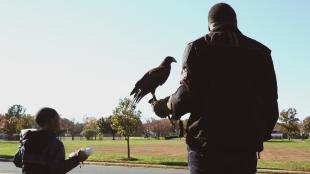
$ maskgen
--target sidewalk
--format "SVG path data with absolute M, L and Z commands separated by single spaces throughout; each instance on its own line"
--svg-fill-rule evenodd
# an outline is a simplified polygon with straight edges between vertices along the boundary
M 86 166 L 87 164 L 96 165 L 114 166 L 120 166 L 135 167 L 139 167 L 156 168 L 164 168 L 181 169 L 187 169 L 187 167 L 181 166 L 172 166 L 162 165 L 144 164 L 139 164 L 125 163 L 121 163 L 103 162 L 85 162 Z M 284 170 L 266 169 L 257 169 L 258 172 L 256 173 L 271 174 L 310 174 L 310 171 L 296 171 Z

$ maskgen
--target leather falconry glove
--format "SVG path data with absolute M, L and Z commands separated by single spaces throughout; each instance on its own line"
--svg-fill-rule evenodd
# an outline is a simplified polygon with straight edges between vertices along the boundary
M 154 113 L 161 118 L 165 118 L 171 114 L 172 114 L 170 99 L 170 95 L 169 97 L 166 97 L 166 98 L 155 101 L 154 100 L 151 104 L 153 108 Z

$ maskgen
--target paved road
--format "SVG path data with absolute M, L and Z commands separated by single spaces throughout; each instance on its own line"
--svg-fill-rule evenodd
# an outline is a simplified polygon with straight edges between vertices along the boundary
M 186 170 L 165 169 L 149 168 L 131 168 L 127 167 L 111 166 L 88 165 L 84 165 L 86 166 L 82 166 L 82 168 L 77 167 L 70 172 L 68 173 L 73 174 L 187 174 L 190 173 Z M 21 169 L 15 167 L 13 163 L 11 162 L 0 162 L 0 174 L 21 174 Z

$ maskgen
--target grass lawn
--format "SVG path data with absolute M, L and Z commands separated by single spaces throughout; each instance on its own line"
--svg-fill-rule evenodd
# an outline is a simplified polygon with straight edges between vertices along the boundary
M 17 150 L 17 149 L 19 146 L 19 142 L 13 141 L 6 141 L 0 140 L 0 158 L 13 158 L 14 155 Z
M 151 139 L 149 140 L 141 138 L 134 138 L 130 141 L 131 147 L 131 156 L 136 160 L 128 161 L 124 160 L 127 156 L 126 140 L 100 140 L 94 141 L 76 140 L 72 141 L 68 139 L 63 140 L 66 149 L 67 155 L 71 152 L 82 147 L 94 147 L 95 153 L 87 160 L 91 161 L 122 162 L 152 164 L 158 164 L 182 166 L 186 166 L 187 164 L 186 145 L 184 140 L 157 140 Z M 305 141 L 295 140 L 291 141 L 281 140 L 275 140 L 265 143 L 265 149 L 261 156 L 261 160 L 259 160 L 258 167 L 263 168 L 299 170 L 306 170 L 310 171 L 310 140 Z M 18 142 L 0 141 L 0 157 L 8 158 L 12 158 L 18 146 Z

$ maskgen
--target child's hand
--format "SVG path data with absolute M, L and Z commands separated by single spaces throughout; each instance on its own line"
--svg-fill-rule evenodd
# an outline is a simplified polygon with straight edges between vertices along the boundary
M 77 158 L 79 162 L 83 162 L 83 161 L 87 160 L 88 156 L 89 155 L 85 155 L 87 154 L 83 151 L 81 150 L 79 150 L 77 154 Z

